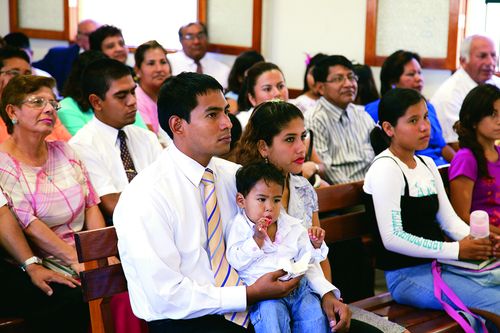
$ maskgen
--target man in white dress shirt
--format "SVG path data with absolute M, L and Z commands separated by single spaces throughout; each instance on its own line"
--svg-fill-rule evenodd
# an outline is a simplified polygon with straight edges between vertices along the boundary
M 443 136 L 446 142 L 452 145 L 455 150 L 458 150 L 458 135 L 453 129 L 454 124 L 459 118 L 459 114 L 462 103 L 468 93 L 479 84 L 489 83 L 500 87 L 500 79 L 494 75 L 497 62 L 497 56 L 494 43 L 491 39 L 485 36 L 477 35 L 473 35 L 466 38 L 461 45 L 460 56 L 460 68 L 440 86 L 430 101 L 435 107 L 439 121 L 443 131 Z
M 299 277 L 285 282 L 277 280 L 285 271 L 278 271 L 265 274 L 250 286 L 216 287 L 208 251 L 207 218 L 205 210 L 203 177 L 207 167 L 213 172 L 217 202 L 220 212 L 223 233 L 227 236 L 228 223 L 237 212 L 235 174 L 239 166 L 231 162 L 214 157 L 228 152 L 231 140 L 230 130 L 232 126 L 228 116 L 229 105 L 224 97 L 221 85 L 212 77 L 195 73 L 183 73 L 167 79 L 160 92 L 158 104 L 160 126 L 173 138 L 173 144 L 166 148 L 152 165 L 138 175 L 122 194 L 118 203 L 113 217 L 119 240 L 118 247 L 128 285 L 132 308 L 136 316 L 147 321 L 150 333 L 195 332 L 246 332 L 243 328 L 224 319 L 222 314 L 244 310 L 250 305 L 262 300 L 282 297 L 289 294 L 299 283 Z M 339 315 L 344 329 L 349 325 L 350 313 L 347 307 L 335 298 L 333 291 L 339 291 L 329 283 L 317 283 L 314 287 L 322 297 L 322 304 L 330 318 L 335 318 L 335 312 Z
M 94 111 L 94 118 L 81 129 L 69 142 L 71 146 L 85 163 L 92 183 L 101 200 L 100 206 L 101 210 L 109 220 L 112 215 L 120 194 L 129 183 L 129 173 L 133 172 L 138 173 L 152 163 L 160 153 L 162 149 L 158 140 L 153 133 L 133 125 L 137 111 L 135 93 L 136 85 L 127 66 L 117 60 L 109 59 L 101 59 L 90 64 L 83 73 L 82 82 L 84 93 L 87 97 Z M 125 169 L 121 154 L 121 141 L 119 137 L 120 130 L 124 132 L 126 144 L 133 166 Z
M 227 88 L 227 82 L 230 69 L 227 65 L 215 59 L 209 54 L 207 54 L 208 40 L 208 33 L 205 25 L 198 22 L 193 22 L 184 26 L 179 29 L 179 37 L 183 50 L 169 55 L 169 61 L 171 62 L 173 76 L 183 72 L 194 72 L 207 74 L 213 77 L 225 88 Z

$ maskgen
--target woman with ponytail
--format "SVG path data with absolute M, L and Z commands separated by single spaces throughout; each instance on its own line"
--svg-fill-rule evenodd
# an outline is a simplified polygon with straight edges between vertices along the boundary
M 478 86 L 469 92 L 462 105 L 459 116 L 459 120 L 454 127 L 459 137 L 459 143 L 460 149 L 452 160 L 449 170 L 450 188 L 450 195 L 452 204 L 456 212 L 464 221 L 469 222 L 470 213 L 475 210 L 484 210 L 489 214 L 490 231 L 500 235 L 500 147 L 495 145 L 495 140 L 500 139 L 500 89 L 494 85 L 486 84 Z
M 481 285 L 477 278 L 451 266 L 438 264 L 435 259 L 463 259 L 484 260 L 491 256 L 500 257 L 500 237 L 493 235 L 489 238 L 475 239 L 469 236 L 470 228 L 455 212 L 448 199 L 438 169 L 430 157 L 415 155 L 415 151 L 424 149 L 428 144 L 430 136 L 430 126 L 426 101 L 419 92 L 413 89 L 396 88 L 390 90 L 382 97 L 378 111 L 380 127 L 375 127 L 371 134 L 372 144 L 377 155 L 366 175 L 363 189 L 367 196 L 366 204 L 367 214 L 377 221 L 375 243 L 378 268 L 384 270 L 389 291 L 396 302 L 423 308 L 445 310 L 460 323 L 465 321 L 454 309 L 458 308 L 451 299 L 462 301 L 472 319 L 480 316 L 491 320 L 496 326 L 500 328 L 500 285 Z M 446 297 L 436 292 L 439 279 L 454 293 L 453 297 Z

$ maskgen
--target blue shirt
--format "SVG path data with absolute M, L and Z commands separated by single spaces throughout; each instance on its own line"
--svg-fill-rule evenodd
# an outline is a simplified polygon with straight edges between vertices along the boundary
M 433 105 L 426 101 L 427 106 L 428 110 L 428 116 L 431 126 L 431 134 L 428 147 L 423 150 L 417 151 L 416 154 L 428 156 L 433 159 L 437 166 L 449 163 L 443 158 L 442 153 L 442 149 L 446 144 L 445 140 L 444 140 L 441 127 L 437 117 L 436 111 Z M 366 112 L 368 112 L 375 122 L 378 122 L 378 110 L 380 99 L 366 105 L 365 108 Z

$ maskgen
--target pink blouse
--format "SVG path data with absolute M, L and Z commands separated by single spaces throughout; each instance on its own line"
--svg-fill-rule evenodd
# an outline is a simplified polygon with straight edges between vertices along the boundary
M 0 152 L 0 185 L 6 196 L 12 210 L 16 215 L 20 224 L 24 228 L 28 227 L 32 221 L 38 219 L 45 223 L 60 238 L 70 245 L 74 245 L 74 233 L 82 230 L 84 226 L 85 214 L 85 209 L 95 205 L 99 203 L 99 199 L 91 184 L 83 163 L 76 156 L 73 150 L 64 141 L 46 142 L 48 149 L 48 157 L 46 162 L 43 166 L 37 167 L 26 165 L 5 152 Z
M 157 109 L 157 105 L 144 91 L 139 85 L 135 91 L 137 102 L 137 107 L 138 111 L 146 124 L 146 125 L 150 125 L 154 132 L 154 133 L 158 133 L 159 127 L 158 113 Z

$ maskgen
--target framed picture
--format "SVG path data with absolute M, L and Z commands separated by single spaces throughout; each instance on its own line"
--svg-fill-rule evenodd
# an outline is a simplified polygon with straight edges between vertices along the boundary
M 22 32 L 32 38 L 37 38 L 61 40 L 71 40 L 76 35 L 77 23 L 77 0 L 9 0 L 10 32 Z
M 236 55 L 248 50 L 261 51 L 262 13 L 262 0 L 198 0 L 198 20 L 206 25 L 209 34 L 209 42 L 208 51 Z
M 463 39 L 465 31 L 465 20 L 466 0 L 367 0 L 365 55 L 365 63 L 374 66 L 381 66 L 387 56 L 400 49 L 419 53 L 422 59 L 422 66 L 426 68 L 455 70 L 458 66 L 459 50 L 459 42 Z

